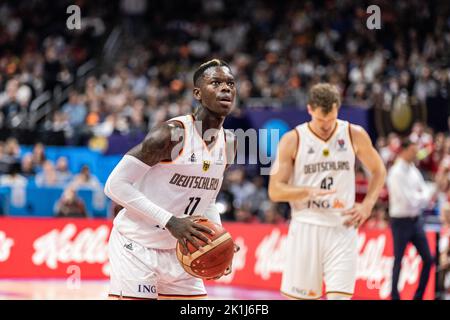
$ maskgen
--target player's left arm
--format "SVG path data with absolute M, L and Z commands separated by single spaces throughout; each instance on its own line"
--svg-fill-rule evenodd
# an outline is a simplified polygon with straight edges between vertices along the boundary
M 385 182 L 386 174 L 386 169 L 380 156 L 374 147 L 368 134 L 361 126 L 355 125 L 350 125 L 350 132 L 356 156 L 367 170 L 370 174 L 367 193 L 362 203 L 356 203 L 353 207 L 342 214 L 349 217 L 344 224 L 348 226 L 353 225 L 357 227 L 361 225 L 364 221 L 368 219 L 377 200 Z

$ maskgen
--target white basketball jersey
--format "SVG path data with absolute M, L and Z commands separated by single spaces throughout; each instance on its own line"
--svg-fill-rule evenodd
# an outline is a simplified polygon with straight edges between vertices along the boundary
M 349 208 L 353 207 L 355 200 L 355 155 L 350 134 L 350 124 L 346 121 L 338 120 L 335 130 L 326 142 L 314 134 L 307 123 L 301 124 L 295 128 L 299 135 L 299 144 L 295 162 L 294 173 L 289 183 L 296 186 L 307 186 L 326 189 L 335 189 L 336 193 L 307 201 L 297 201 L 291 202 L 292 218 L 302 222 L 330 226 L 336 226 L 342 224 L 347 217 L 342 217 L 340 213 Z
M 135 182 L 134 186 L 153 202 L 179 218 L 195 215 L 202 215 L 205 210 L 220 190 L 226 165 L 226 146 L 224 128 L 220 129 L 216 141 L 208 148 L 195 127 L 192 115 L 188 115 L 170 119 L 183 123 L 185 135 L 183 148 L 179 156 L 171 162 L 161 162 L 150 168 L 142 178 Z M 115 228 L 124 236 L 148 248 L 165 249 L 176 248 L 176 239 L 165 228 L 158 226 L 155 221 L 124 208 L 118 214 L 114 221 Z

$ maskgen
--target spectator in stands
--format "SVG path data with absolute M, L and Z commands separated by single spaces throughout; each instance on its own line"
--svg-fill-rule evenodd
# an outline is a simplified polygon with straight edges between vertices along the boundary
M 357 203 L 362 201 L 364 199 L 368 189 L 368 180 L 363 168 L 361 165 L 357 165 L 356 173 L 355 178 L 355 200 Z
M 234 201 L 234 197 L 233 193 L 229 190 L 231 182 L 229 181 L 228 176 L 228 172 L 226 172 L 225 175 L 220 192 L 219 193 L 216 200 L 216 203 L 218 203 L 222 209 L 221 214 L 221 218 L 225 221 L 231 221 L 235 220 L 234 211 L 235 210 L 233 205 Z
M 45 152 L 45 148 L 44 144 L 40 143 L 38 143 L 34 145 L 32 153 L 33 159 L 33 164 L 36 169 L 39 170 L 41 169 L 43 165 L 46 160 Z
M 0 96 L 0 107 L 2 114 L 3 122 L 5 127 L 15 127 L 13 118 L 20 117 L 23 112 L 27 112 L 26 108 L 24 109 L 19 98 L 19 93 L 20 83 L 17 78 L 13 78 L 8 81 L 6 85 L 6 90 Z
M 385 207 L 379 204 L 377 204 L 374 208 L 372 213 L 368 220 L 364 223 L 364 227 L 370 229 L 384 230 L 388 228 L 389 227 L 388 216 Z
M 257 216 L 261 216 L 264 211 L 264 207 L 267 206 L 266 202 L 268 202 L 267 190 L 264 185 L 264 177 L 260 176 L 255 176 L 252 181 L 254 188 L 252 193 L 250 193 L 245 201 L 248 205 L 252 213 Z
M 66 138 L 72 137 L 74 131 L 71 127 L 68 120 L 67 115 L 58 110 L 52 114 L 52 119 L 45 122 L 44 127 L 47 132 L 50 133 L 47 137 L 47 143 L 53 145 L 66 145 Z
M 387 144 L 378 151 L 380 151 L 380 155 L 387 169 L 392 165 L 399 151 L 401 140 L 399 136 L 395 133 L 390 133 L 388 136 L 387 140 Z
M 21 164 L 21 173 L 23 176 L 28 178 L 33 177 L 36 175 L 36 171 L 33 165 L 33 158 L 31 153 L 27 153 L 22 157 Z
M 72 180 L 73 176 L 69 169 L 68 165 L 68 161 L 66 157 L 62 156 L 57 159 L 56 164 L 56 169 L 57 179 L 60 185 L 65 185 L 67 184 Z
M 5 145 L 4 152 L 5 157 L 9 159 L 10 162 L 19 162 L 20 160 L 20 147 L 18 142 L 16 138 L 8 138 L 6 141 Z
M 229 173 L 228 178 L 230 182 L 230 190 L 234 197 L 234 201 L 233 205 L 237 208 L 242 207 L 250 195 L 254 193 L 256 188 L 251 182 L 246 179 L 246 173 L 244 167 L 238 167 Z
M 58 180 L 57 173 L 54 166 L 52 162 L 48 160 L 46 160 L 43 165 L 42 167 L 42 171 L 37 174 L 35 180 L 37 186 L 42 187 L 55 187 L 60 185 L 60 183 Z
M 0 152 L 0 173 L 8 173 L 13 165 L 21 162 L 19 156 L 20 152 L 20 148 L 15 138 L 8 138 L 6 143 L 1 143 Z
M 63 193 L 61 197 L 58 201 L 56 205 L 56 217 L 77 218 L 86 218 L 87 216 L 85 205 L 82 199 L 78 197 L 74 189 L 72 188 L 67 188 Z
M 2 141 L 0 141 L 0 175 L 8 172 L 9 166 L 9 164 L 6 160 L 5 162 L 4 146 L 4 142 Z
M 413 142 L 417 144 L 418 148 L 420 149 L 424 148 L 428 146 L 433 142 L 433 138 L 431 134 L 427 131 L 427 127 L 421 122 L 415 122 L 409 137 Z
M 434 143 L 433 141 L 432 147 L 431 154 L 427 157 L 422 166 L 423 170 L 427 170 L 430 172 L 429 176 L 434 177 L 437 173 L 439 169 L 439 166 L 445 155 L 445 151 L 444 147 L 445 145 L 445 135 L 442 133 L 437 133 L 434 138 Z
M 9 169 L 10 162 L 8 158 L 5 154 L 5 145 L 4 141 L 0 141 L 0 174 L 5 173 L 7 173 Z
M 94 191 L 98 191 L 103 189 L 98 179 L 98 178 L 91 174 L 90 170 L 88 166 L 84 165 L 81 169 L 79 174 L 75 176 L 70 184 L 70 185 L 74 190 L 83 189 L 89 189 Z
M 447 161 L 442 161 L 437 173 L 436 172 L 435 180 L 438 191 L 437 198 L 438 206 L 441 206 L 450 201 L 449 195 L 450 189 L 450 163 L 447 163 Z
M 20 174 L 20 163 L 15 163 L 11 165 L 8 173 L 0 176 L 0 185 L 3 186 L 9 186 L 14 188 L 17 187 L 24 187 L 26 186 L 28 182 L 26 178 Z
M 242 222 L 249 223 L 258 222 L 258 221 L 257 217 L 253 214 L 248 206 L 249 205 L 242 205 L 241 207 L 237 207 L 235 211 L 235 221 L 238 222 Z
M 44 69 L 44 76 L 45 86 L 44 91 L 49 90 L 51 93 L 55 87 L 58 83 L 58 77 L 59 73 L 62 69 L 62 64 L 58 57 L 57 49 L 55 48 L 56 44 L 50 43 L 45 52 Z
M 69 94 L 69 98 L 67 103 L 62 106 L 62 112 L 66 117 L 73 133 L 71 144 L 78 145 L 80 136 L 79 133 L 82 133 L 86 118 L 87 114 L 87 108 L 83 100 L 83 97 L 75 90 L 71 90 Z
M 274 224 L 282 224 L 286 222 L 286 221 L 283 214 L 279 209 L 279 208 L 278 204 L 274 203 L 270 203 L 263 211 L 261 222 L 263 223 Z

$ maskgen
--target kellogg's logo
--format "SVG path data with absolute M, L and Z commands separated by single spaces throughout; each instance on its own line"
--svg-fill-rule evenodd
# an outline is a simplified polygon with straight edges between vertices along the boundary
M 0 262 L 2 262 L 7 261 L 10 255 L 11 249 L 14 244 L 14 240 L 12 238 L 8 238 L 4 232 L 2 231 L 0 231 Z
M 386 245 L 386 236 L 382 235 L 366 241 L 366 235 L 360 232 L 358 240 L 358 248 L 359 254 L 357 268 L 357 280 L 365 281 L 367 289 L 372 290 L 378 290 L 378 296 L 382 299 L 386 299 L 390 296 L 391 290 L 391 285 L 392 271 L 394 260 L 394 256 L 385 256 L 384 253 Z M 400 274 L 398 285 L 399 292 L 402 292 L 406 284 L 415 285 L 418 280 L 420 272 L 420 265 L 421 259 L 414 246 L 410 246 L 405 252 L 402 262 L 402 268 Z
M 356 279 L 359 285 L 363 282 L 366 290 L 375 290 L 374 294 L 379 298 L 386 299 L 390 296 L 391 290 L 391 280 L 394 257 L 385 255 L 385 249 L 387 245 L 386 235 L 382 234 L 374 238 L 368 239 L 366 233 L 362 232 L 358 236 L 358 250 L 359 254 L 357 262 L 357 270 Z M 287 235 L 281 234 L 280 230 L 276 228 L 268 235 L 264 237 L 256 249 L 255 255 L 256 259 L 254 270 L 255 274 L 266 280 L 270 279 L 273 274 L 282 273 L 284 264 L 287 260 L 286 243 L 287 239 Z M 420 267 L 421 259 L 414 246 L 410 246 L 405 252 L 402 262 L 402 267 L 398 284 L 399 291 L 402 292 L 406 285 L 416 285 L 420 274 Z M 362 292 L 360 296 L 365 296 Z
M 90 228 L 86 228 L 82 230 L 77 234 L 77 228 L 73 223 L 68 223 L 61 231 L 54 229 L 35 240 L 33 244 L 35 251 L 32 257 L 32 262 L 36 265 L 40 265 L 44 264 L 51 269 L 56 269 L 59 263 L 69 263 L 74 262 L 76 263 L 103 264 L 102 270 L 105 275 L 109 275 L 107 244 L 110 231 L 108 226 L 103 225 L 94 230 Z
M 272 230 L 270 235 L 264 237 L 260 244 L 258 246 L 255 253 L 256 257 L 256 261 L 254 269 L 255 274 L 259 275 L 262 279 L 266 280 L 270 278 L 272 273 L 281 273 L 283 269 L 286 259 L 286 241 L 287 235 L 281 235 L 280 229 L 276 228 Z

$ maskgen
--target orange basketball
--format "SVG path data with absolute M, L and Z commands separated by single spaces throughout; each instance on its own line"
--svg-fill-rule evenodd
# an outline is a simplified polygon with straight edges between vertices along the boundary
M 230 234 L 221 226 L 212 222 L 205 218 L 200 218 L 194 221 L 196 223 L 201 224 L 211 229 L 216 233 L 212 235 L 203 231 L 206 236 L 212 240 L 212 243 L 207 244 L 198 238 L 198 242 L 203 246 L 203 251 L 197 250 L 189 241 L 187 244 L 189 250 L 189 254 L 182 245 L 178 242 L 176 248 L 177 257 L 185 271 L 195 277 L 205 279 L 211 279 L 223 275 L 227 269 L 231 264 L 234 254 L 234 242 Z

